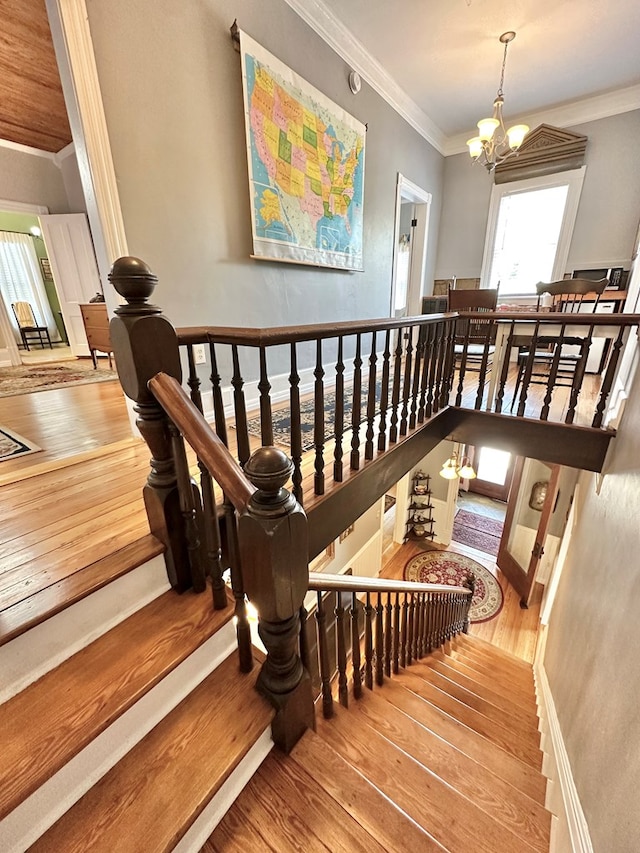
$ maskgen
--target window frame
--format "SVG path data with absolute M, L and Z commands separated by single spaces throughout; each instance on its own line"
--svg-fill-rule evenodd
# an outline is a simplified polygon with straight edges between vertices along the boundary
M 562 280 L 565 272 L 586 170 L 586 165 L 581 168 L 538 177 L 494 185 L 491 193 L 480 279 L 480 288 L 488 288 L 490 271 L 501 200 L 506 196 L 534 190 L 545 189 L 561 186 L 568 186 L 567 196 L 554 263 L 550 281 Z M 498 294 L 499 299 L 505 297 L 511 300 L 528 299 L 536 296 L 535 286 L 530 293 L 510 293 L 503 292 Z

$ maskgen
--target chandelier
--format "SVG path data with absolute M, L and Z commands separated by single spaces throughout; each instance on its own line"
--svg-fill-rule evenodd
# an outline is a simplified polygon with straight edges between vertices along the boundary
M 470 462 L 468 456 L 463 456 L 459 463 L 457 452 L 453 452 L 452 456 L 444 462 L 442 468 L 439 472 L 440 476 L 448 480 L 460 478 L 465 479 L 474 479 L 477 475 Z
M 526 124 L 521 124 L 505 129 L 502 111 L 504 102 L 503 87 L 508 46 L 517 34 L 511 30 L 502 34 L 499 39 L 504 46 L 504 53 L 500 81 L 494 104 L 493 117 L 481 119 L 477 124 L 479 131 L 478 135 L 467 141 L 470 155 L 474 162 L 480 162 L 484 165 L 488 172 L 492 172 L 496 166 L 517 152 L 530 128 Z

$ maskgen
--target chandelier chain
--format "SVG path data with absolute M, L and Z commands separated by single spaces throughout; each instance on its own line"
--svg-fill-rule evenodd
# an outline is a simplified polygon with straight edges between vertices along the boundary
M 505 42 L 501 73 L 500 81 L 498 89 L 498 96 L 503 96 L 503 87 L 505 72 L 506 65 L 507 53 L 509 42 Z

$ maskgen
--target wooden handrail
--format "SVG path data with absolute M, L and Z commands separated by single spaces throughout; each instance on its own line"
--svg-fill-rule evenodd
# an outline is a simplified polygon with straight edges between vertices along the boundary
M 296 342 L 315 340 L 416 326 L 427 326 L 448 319 L 478 317 L 478 312 L 460 311 L 447 313 L 398 318 L 383 318 L 355 321 L 348 321 L 331 324 L 311 324 L 291 326 L 256 328 L 203 326 L 199 327 L 181 327 L 176 330 L 179 344 L 183 345 L 213 342 L 256 347 L 264 347 Z M 574 325 L 592 326 L 597 325 L 619 326 L 626 325 L 640 325 L 640 314 L 606 314 L 602 313 L 588 314 L 577 314 L 558 312 L 480 312 L 481 320 L 524 321 L 547 323 L 569 322 Z
M 309 572 L 309 590 L 328 592 L 332 591 L 349 592 L 397 592 L 420 593 L 428 592 L 435 593 L 460 593 L 471 596 L 471 590 L 465 587 L 394 580 L 379 578 L 351 576 Z
M 158 373 L 149 381 L 148 386 L 190 445 L 229 498 L 238 512 L 244 512 L 255 489 L 226 447 L 210 427 L 203 416 L 191 401 L 176 379 L 163 373 Z
M 374 331 L 383 331 L 419 325 L 425 326 L 458 316 L 456 313 L 447 313 L 398 318 L 383 318 L 323 324 L 310 324 L 291 326 L 257 328 L 235 327 L 215 327 L 209 326 L 176 328 L 178 339 L 180 345 L 206 343 L 211 338 L 217 343 L 223 343 L 259 347 L 330 338 L 355 334 L 364 334 Z

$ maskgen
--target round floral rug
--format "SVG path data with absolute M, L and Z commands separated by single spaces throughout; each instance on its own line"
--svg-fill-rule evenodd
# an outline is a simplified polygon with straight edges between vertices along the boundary
M 469 557 L 452 552 L 435 550 L 420 553 L 409 560 L 405 566 L 404 575 L 405 580 L 423 583 L 430 583 L 457 586 L 463 586 L 466 579 L 472 573 L 475 577 L 475 590 L 471 606 L 470 617 L 472 622 L 485 622 L 495 617 L 500 611 L 503 605 L 503 592 L 497 580 L 488 569 Z

